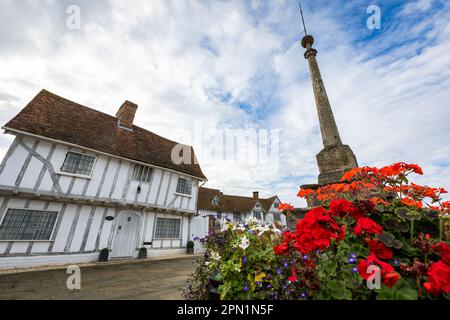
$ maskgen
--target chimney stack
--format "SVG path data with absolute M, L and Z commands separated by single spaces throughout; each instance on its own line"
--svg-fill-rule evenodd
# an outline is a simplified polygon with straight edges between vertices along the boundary
M 131 102 L 127 100 L 122 105 L 117 112 L 116 116 L 118 120 L 118 125 L 126 129 L 132 130 L 132 128 L 133 122 L 138 105 Z
M 255 199 L 259 199 L 259 192 L 258 191 L 254 191 L 253 194 L 253 198 Z

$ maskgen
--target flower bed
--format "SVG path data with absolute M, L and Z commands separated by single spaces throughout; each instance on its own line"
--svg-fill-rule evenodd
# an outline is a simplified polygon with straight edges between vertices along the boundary
M 397 163 L 380 169 L 371 167 L 357 168 L 349 171 L 342 178 L 341 183 L 325 186 L 316 190 L 299 190 L 298 197 L 314 197 L 322 204 L 310 211 L 296 223 L 294 230 L 281 230 L 280 225 L 259 226 L 256 221 L 250 220 L 240 224 L 226 223 L 223 229 L 201 240 L 206 250 L 188 284 L 183 296 L 189 299 L 209 299 L 211 291 L 216 290 L 222 299 L 450 299 L 450 267 L 449 222 L 450 202 L 443 202 L 441 196 L 445 189 L 417 185 L 409 181 L 410 174 L 423 174 L 420 166 L 403 163 Z M 292 213 L 293 207 L 284 203 L 279 209 Z M 211 284 L 211 278 L 220 285 L 215 288 Z

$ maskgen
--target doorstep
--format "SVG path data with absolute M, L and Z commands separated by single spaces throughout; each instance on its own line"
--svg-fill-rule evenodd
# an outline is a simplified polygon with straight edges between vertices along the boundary
M 19 268 L 9 269 L 0 269 L 0 275 L 5 274 L 12 274 L 32 272 L 46 271 L 55 270 L 62 270 L 67 269 L 67 267 L 71 265 L 75 265 L 81 268 L 92 267 L 105 266 L 118 265 L 131 264 L 135 264 L 152 261 L 180 259 L 201 257 L 204 254 L 200 253 L 193 254 L 179 253 L 177 254 L 171 254 L 156 256 L 149 257 L 144 259 L 130 258 L 113 258 L 106 262 L 92 262 L 73 264 L 63 264 L 49 265 L 30 267 Z

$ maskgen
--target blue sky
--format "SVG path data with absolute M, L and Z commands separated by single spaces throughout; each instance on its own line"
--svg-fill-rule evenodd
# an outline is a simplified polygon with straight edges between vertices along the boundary
M 193 140 L 195 128 L 201 126 L 207 137 L 219 136 L 229 129 L 256 129 L 280 133 L 279 162 L 275 165 L 213 161 L 203 154 L 199 155 L 200 163 L 209 180 L 208 185 L 230 193 L 248 195 L 258 189 L 264 197 L 277 193 L 282 200 L 298 205 L 304 204 L 294 196 L 300 184 L 316 182 L 318 173 L 315 156 L 322 148 L 320 134 L 308 69 L 299 41 L 302 31 L 297 1 L 187 1 L 129 1 L 117 0 L 27 1 L 1 0 L 0 20 L 0 121 L 3 125 L 20 110 L 41 88 L 113 115 L 125 98 L 139 104 L 135 124 L 182 143 L 192 143 L 197 151 L 203 148 Z M 426 174 L 415 182 L 450 188 L 450 89 L 450 7 L 449 2 L 444 0 L 390 1 L 345 1 L 305 0 L 302 3 L 308 30 L 316 39 L 317 57 L 342 139 L 351 146 L 361 165 L 381 165 L 402 161 L 421 164 Z M 369 30 L 366 26 L 367 6 L 377 4 L 381 10 L 381 30 Z M 66 28 L 67 6 L 77 4 L 81 11 L 81 29 L 73 30 Z M 12 138 L 4 135 L 0 137 L 0 157 L 4 155 Z

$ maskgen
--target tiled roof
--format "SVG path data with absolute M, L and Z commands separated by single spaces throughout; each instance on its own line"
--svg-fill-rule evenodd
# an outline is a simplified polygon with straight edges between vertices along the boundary
M 220 190 L 202 187 L 199 189 L 198 204 L 198 209 L 208 211 L 226 212 L 239 213 L 246 213 L 250 212 L 255 206 L 258 201 L 261 205 L 263 210 L 267 212 L 277 197 L 278 196 L 274 196 L 269 198 L 258 198 L 230 195 L 224 195 Z M 217 196 L 219 199 L 219 205 L 217 206 L 212 204 L 212 200 Z
M 122 129 L 118 125 L 117 118 L 71 101 L 44 90 L 42 90 L 24 109 L 5 125 L 4 129 L 16 130 L 68 143 L 133 160 L 177 171 L 202 179 L 206 179 L 199 165 L 193 161 L 189 164 L 174 164 L 171 158 L 172 149 L 177 143 L 160 136 L 137 126 L 132 125 L 132 131 Z M 191 146 L 192 160 L 196 158 Z

